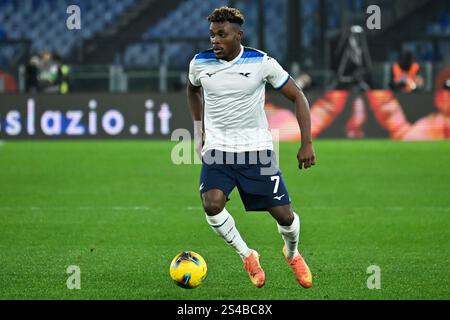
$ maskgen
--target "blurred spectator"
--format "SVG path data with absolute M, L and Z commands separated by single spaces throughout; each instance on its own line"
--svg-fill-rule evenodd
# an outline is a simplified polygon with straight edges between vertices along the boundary
M 30 61 L 26 67 L 26 92 L 33 93 L 38 92 L 39 90 L 38 75 L 38 66 L 40 62 L 40 58 L 37 56 L 33 56 L 30 60 Z
M 15 78 L 12 75 L 2 71 L 1 69 L 0 72 L 0 93 L 4 92 L 8 93 L 12 93 L 17 91 L 17 86 Z
M 63 64 L 59 55 L 53 54 L 48 50 L 44 50 L 40 55 L 32 57 L 28 66 L 27 67 L 27 92 L 59 93 L 64 94 L 68 93 L 69 89 L 68 77 L 70 72 L 69 67 Z
M 392 73 L 391 88 L 396 91 L 400 91 L 408 93 L 415 91 L 423 87 L 424 83 L 423 78 L 419 74 L 420 69 L 420 65 L 415 61 L 412 51 L 405 51 L 402 55 L 398 62 L 393 65 L 392 69 Z
M 342 32 L 338 43 L 334 51 L 334 57 L 333 68 L 336 72 L 336 75 L 332 82 L 331 87 L 333 89 L 348 90 L 354 90 L 358 91 L 363 90 L 369 90 L 371 86 L 370 71 L 372 68 L 372 62 L 369 50 L 365 33 L 363 27 L 359 25 L 354 25 Z
M 56 54 L 53 54 L 53 59 L 58 66 L 58 74 L 56 82 L 59 86 L 59 93 L 63 94 L 67 94 L 69 91 L 69 78 L 70 68 L 66 65 L 64 64 L 60 55 Z

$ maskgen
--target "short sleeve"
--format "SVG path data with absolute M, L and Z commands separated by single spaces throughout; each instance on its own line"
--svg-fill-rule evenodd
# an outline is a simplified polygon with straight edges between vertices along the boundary
M 195 65 L 195 56 L 191 61 L 189 67 L 189 79 L 192 85 L 197 86 L 197 87 L 201 86 L 201 83 L 198 78 L 198 74 L 197 69 Z
M 266 56 L 263 61 L 264 75 L 265 75 L 264 79 L 273 86 L 277 90 L 284 86 L 288 81 L 290 77 L 287 71 L 285 71 L 279 63 L 272 57 Z

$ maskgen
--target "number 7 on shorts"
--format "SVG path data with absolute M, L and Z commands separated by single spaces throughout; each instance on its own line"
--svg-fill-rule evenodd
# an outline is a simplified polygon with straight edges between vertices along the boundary
M 275 184 L 273 193 L 276 194 L 278 190 L 279 186 L 280 177 L 278 176 L 271 176 L 271 181 L 275 181 Z

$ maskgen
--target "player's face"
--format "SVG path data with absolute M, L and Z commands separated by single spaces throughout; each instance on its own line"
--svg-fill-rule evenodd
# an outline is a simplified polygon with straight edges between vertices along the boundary
M 210 40 L 215 54 L 218 59 L 226 60 L 229 61 L 235 58 L 239 54 L 240 50 L 240 46 L 241 40 L 243 33 L 241 29 L 238 24 L 233 24 L 227 21 L 222 23 L 220 22 L 212 22 L 210 26 Z

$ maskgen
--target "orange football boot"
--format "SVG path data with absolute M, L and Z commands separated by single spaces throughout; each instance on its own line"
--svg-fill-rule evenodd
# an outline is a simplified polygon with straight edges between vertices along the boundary
M 256 287 L 261 288 L 265 283 L 265 273 L 260 264 L 259 259 L 260 255 L 254 250 L 252 250 L 252 253 L 248 256 L 244 258 L 243 257 L 244 267 L 248 273 L 251 281 Z
M 282 251 L 285 258 L 287 262 L 290 266 L 294 274 L 297 281 L 302 287 L 306 288 L 310 288 L 312 285 L 312 275 L 310 270 L 308 266 L 303 258 L 300 254 L 295 257 L 296 258 L 291 259 L 287 258 L 286 251 L 286 246 L 284 246 Z

